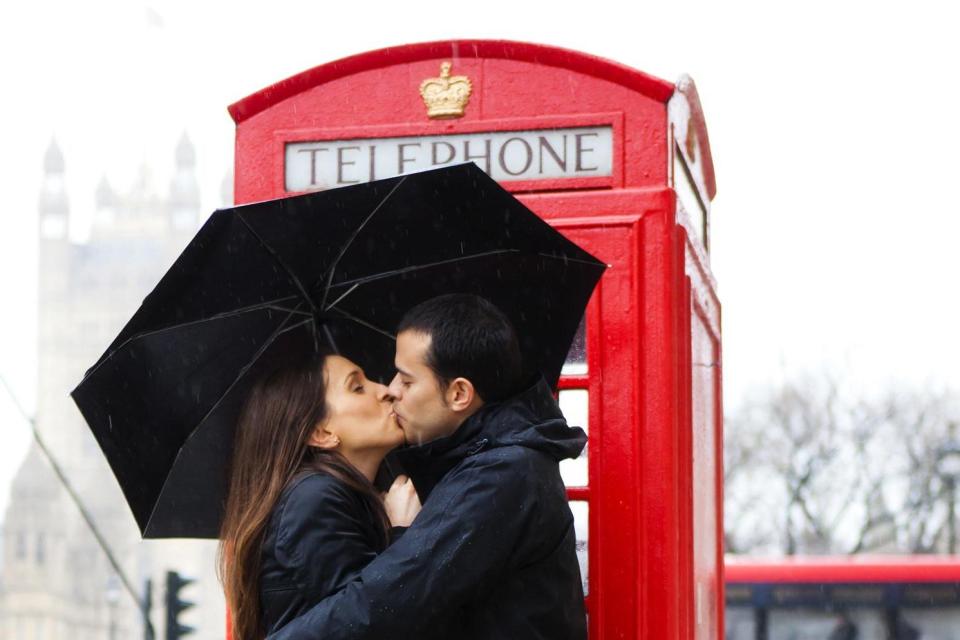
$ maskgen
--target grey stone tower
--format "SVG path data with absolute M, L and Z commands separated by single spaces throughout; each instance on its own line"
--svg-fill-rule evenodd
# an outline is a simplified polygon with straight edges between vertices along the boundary
M 200 190 L 195 176 L 196 154 L 185 133 L 174 152 L 174 174 L 168 193 L 157 193 L 152 184 L 149 167 L 143 167 L 139 181 L 128 193 L 117 193 L 104 177 L 93 194 L 95 209 L 89 239 L 81 244 L 70 241 L 70 206 L 66 186 L 66 164 L 59 146 L 52 141 L 44 159 L 44 176 L 39 201 L 38 362 L 37 429 L 110 547 L 111 552 L 139 592 L 148 578 L 154 582 L 153 623 L 159 638 L 163 633 L 163 574 L 172 569 L 197 580 L 184 595 L 198 604 L 183 617 L 197 629 L 190 640 L 223 638 L 225 605 L 214 572 L 214 541 L 143 541 L 104 456 L 68 395 L 196 231 L 200 214 Z M 87 640 L 141 638 L 143 628 L 137 603 L 122 589 L 110 562 L 39 448 L 34 444 L 17 472 L 5 520 L 0 585 L 0 639 Z

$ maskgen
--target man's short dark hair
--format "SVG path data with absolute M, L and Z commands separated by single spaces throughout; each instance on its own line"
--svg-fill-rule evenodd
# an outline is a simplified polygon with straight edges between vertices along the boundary
M 428 300 L 410 309 L 401 321 L 396 333 L 414 331 L 430 336 L 431 342 L 426 363 L 436 377 L 441 389 L 445 389 L 454 378 L 461 377 L 468 379 L 485 402 L 499 401 L 514 393 L 521 378 L 521 356 L 516 332 L 506 315 L 488 300 L 472 294 L 448 294 Z

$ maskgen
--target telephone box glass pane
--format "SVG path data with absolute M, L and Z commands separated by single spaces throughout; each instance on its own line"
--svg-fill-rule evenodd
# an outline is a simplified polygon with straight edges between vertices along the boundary
M 559 391 L 559 406 L 569 425 L 582 427 L 589 436 L 589 418 L 588 414 L 589 394 L 586 389 L 571 389 Z M 560 472 L 566 486 L 571 487 L 583 487 L 588 485 L 588 447 L 586 445 L 577 459 L 567 459 L 560 462 Z
M 584 594 L 588 595 L 588 538 L 589 506 L 587 502 L 583 501 L 571 501 L 569 504 L 574 517 L 574 523 L 576 542 L 576 552 L 579 564 Z
M 718 528 L 715 485 L 717 472 L 716 438 L 717 428 L 716 396 L 719 352 L 708 327 L 693 304 L 691 308 L 691 343 L 692 373 L 691 404 L 693 415 L 693 528 L 695 593 L 698 621 L 694 637 L 698 640 L 712 636 L 718 623 L 719 614 L 715 595 L 719 589 L 718 544 Z
M 587 373 L 588 369 L 586 355 L 585 316 L 581 321 L 565 361 L 562 371 L 562 375 L 581 375 Z
M 709 242 L 707 236 L 707 214 L 702 202 L 697 188 L 679 149 L 676 149 L 674 155 L 674 188 L 681 206 L 689 216 L 696 236 L 705 249 L 709 247 Z

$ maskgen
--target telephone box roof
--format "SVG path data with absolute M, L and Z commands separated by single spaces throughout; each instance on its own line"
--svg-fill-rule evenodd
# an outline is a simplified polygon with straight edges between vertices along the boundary
M 673 84 L 624 65 L 598 57 L 563 48 L 529 43 L 498 40 L 452 40 L 404 45 L 365 52 L 320 65 L 280 81 L 229 106 L 228 110 L 237 124 L 299 93 L 324 83 L 357 73 L 388 66 L 445 57 L 460 58 L 495 58 L 515 60 L 563 68 L 617 83 L 665 103 L 677 89 Z
M 553 46 L 504 40 L 447 40 L 395 46 L 361 53 L 322 64 L 277 82 L 230 105 L 227 109 L 237 125 L 298 94 L 323 84 L 355 74 L 389 66 L 447 57 L 454 59 L 477 58 L 513 60 L 561 68 L 621 85 L 659 102 L 666 104 L 675 94 L 682 94 L 690 107 L 691 124 L 695 127 L 704 151 L 704 177 L 709 199 L 713 198 L 716 191 L 714 171 L 705 121 L 695 85 L 689 76 L 683 76 L 676 85 L 625 65 L 607 59 L 568 49 Z

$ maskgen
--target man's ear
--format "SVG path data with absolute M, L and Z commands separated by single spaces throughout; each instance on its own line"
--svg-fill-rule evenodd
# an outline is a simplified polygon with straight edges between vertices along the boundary
M 454 411 L 463 411 L 472 406 L 475 401 L 480 399 L 472 383 L 466 378 L 459 377 L 451 381 L 446 392 L 447 406 Z
M 321 449 L 332 450 L 340 445 L 340 438 L 326 429 L 322 424 L 317 424 L 310 435 L 307 442 L 308 446 L 316 447 Z

